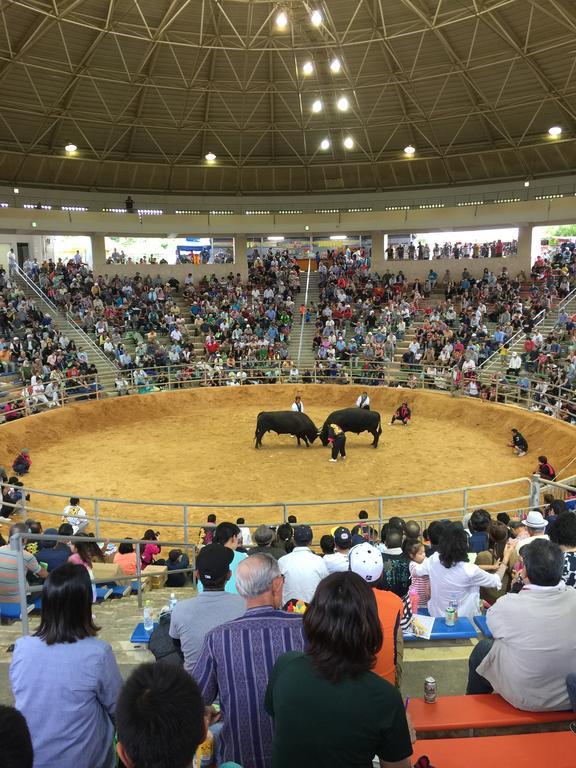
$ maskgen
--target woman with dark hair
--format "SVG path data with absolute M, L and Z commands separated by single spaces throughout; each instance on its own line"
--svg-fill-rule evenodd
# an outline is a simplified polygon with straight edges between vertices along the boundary
M 136 553 L 133 544 L 128 542 L 119 543 L 118 551 L 114 556 L 113 562 L 119 566 L 123 573 L 130 576 L 135 575 L 137 570 Z
M 468 537 L 461 525 L 452 523 L 446 525 L 439 543 L 438 551 L 413 568 L 417 576 L 430 576 L 431 597 L 428 606 L 431 617 L 443 617 L 450 603 L 455 601 L 458 605 L 458 616 L 463 617 L 472 617 L 477 615 L 479 603 L 479 587 L 502 588 L 502 578 L 507 568 L 511 550 L 509 546 L 506 547 L 502 560 L 495 573 L 488 573 L 469 561 L 468 552 Z
M 562 577 L 567 586 L 576 587 L 576 514 L 569 511 L 561 513 L 550 525 L 548 531 L 550 540 L 559 545 L 564 554 L 564 563 Z
M 161 552 L 161 547 L 157 542 L 159 538 L 159 534 L 151 529 L 147 529 L 142 538 L 147 542 L 143 547 L 141 555 L 142 568 L 145 568 L 149 565 L 153 564 L 157 555 Z
M 276 532 L 276 538 L 273 546 L 284 549 L 288 555 L 293 551 L 294 547 L 293 534 L 293 526 L 289 523 L 284 523 L 279 525 Z
M 478 553 L 476 559 L 476 565 L 486 572 L 494 572 L 498 570 L 499 566 L 503 559 L 509 535 L 508 527 L 502 522 L 494 520 L 490 522 L 487 533 L 488 535 L 488 546 L 486 550 Z M 511 574 L 508 568 L 502 577 L 502 585 L 500 589 L 492 587 L 480 587 L 480 598 L 492 605 L 500 597 L 509 591 L 511 583 Z
M 92 583 L 93 597 L 93 602 L 96 602 L 96 589 L 94 579 L 94 575 L 92 566 L 93 562 L 93 558 L 92 543 L 85 541 L 70 542 L 70 546 L 72 553 L 68 559 L 68 562 L 75 565 L 81 565 L 86 569 L 90 577 Z
M 376 602 L 372 588 L 354 572 L 336 572 L 321 581 L 303 619 L 308 646 L 304 653 L 294 652 L 286 653 L 278 659 L 270 675 L 264 706 L 274 720 L 274 734 L 272 768 L 320 768 L 324 766 L 354 766 L 358 768 L 370 768 L 375 754 L 380 757 L 382 766 L 392 764 L 397 768 L 409 768 L 412 751 L 410 731 L 400 693 L 393 685 L 372 672 L 383 638 Z
M 48 574 L 42 594 L 42 611 L 40 625 L 33 636 L 25 636 L 16 641 L 10 672 L 11 685 L 17 708 L 25 717 L 31 732 L 35 757 L 34 768 L 112 768 L 115 764 L 113 746 L 115 705 L 122 685 L 122 679 L 110 645 L 97 639 L 98 628 L 92 618 L 91 582 L 86 568 L 67 563 Z

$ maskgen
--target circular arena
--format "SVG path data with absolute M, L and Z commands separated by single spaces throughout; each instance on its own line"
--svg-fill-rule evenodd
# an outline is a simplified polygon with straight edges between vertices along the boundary
M 572 0 L 12 0 L 0 3 L 0 768 L 543 768 L 575 768 L 576 705 L 576 11 Z

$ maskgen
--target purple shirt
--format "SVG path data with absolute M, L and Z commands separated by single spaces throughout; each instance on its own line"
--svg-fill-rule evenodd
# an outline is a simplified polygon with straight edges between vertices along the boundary
M 220 751 L 219 759 L 223 762 L 233 761 L 251 768 L 269 768 L 272 755 L 273 724 L 263 705 L 269 676 L 278 657 L 289 651 L 303 651 L 305 646 L 301 616 L 280 611 L 269 606 L 249 609 L 244 616 L 212 629 L 206 636 L 200 657 L 191 674 L 197 680 L 207 705 L 219 697 L 224 726 L 219 737 Z

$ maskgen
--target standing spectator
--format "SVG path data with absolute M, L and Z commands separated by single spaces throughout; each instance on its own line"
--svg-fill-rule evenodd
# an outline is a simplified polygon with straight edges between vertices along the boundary
M 166 765 L 172 768 L 188 768 L 193 765 L 198 746 L 206 739 L 207 723 L 204 704 L 201 693 L 196 682 L 180 668 L 163 664 L 141 664 L 130 676 L 122 688 L 117 705 L 118 755 L 126 768 L 159 768 Z
M 475 647 L 469 660 L 468 694 L 498 693 L 515 708 L 530 711 L 554 711 L 569 710 L 571 706 L 566 684 L 566 675 L 573 669 L 576 656 L 576 590 L 566 588 L 562 580 L 564 557 L 559 547 L 550 541 L 539 539 L 526 548 L 523 554 L 524 567 L 522 572 L 523 588 L 518 594 L 511 593 L 500 598 L 487 614 L 487 624 L 494 638 L 481 640 Z
M 342 526 L 335 529 L 334 534 L 334 538 L 335 550 L 334 554 L 326 554 L 323 559 L 329 573 L 340 571 L 345 571 L 349 570 L 349 557 L 352 537 L 349 529 Z
M 266 711 L 274 718 L 274 739 L 271 768 L 320 768 L 324 766 L 372 766 L 375 753 L 384 765 L 392 764 L 398 768 L 410 768 L 411 736 L 400 692 L 389 683 L 371 672 L 382 643 L 382 631 L 373 592 L 365 581 L 355 573 L 333 573 L 321 583 L 304 617 L 305 631 L 308 643 L 307 651 L 288 653 L 278 660 L 269 679 L 265 702 Z
M 242 544 L 243 547 L 250 547 L 252 544 L 252 539 L 250 529 L 245 523 L 245 517 L 239 517 L 236 522 L 240 529 L 240 532 Z
M 364 542 L 353 547 L 350 553 L 350 570 L 360 576 L 372 587 L 377 606 L 378 615 L 381 625 L 383 637 L 382 646 L 376 657 L 376 662 L 373 671 L 394 685 L 399 686 L 401 677 L 404 641 L 403 640 L 402 621 L 404 613 L 404 605 L 402 600 L 392 592 L 380 588 L 383 565 L 381 554 L 376 547 L 368 542 Z
M 216 526 L 216 522 L 217 518 L 215 514 L 212 513 L 207 516 L 207 521 L 205 525 L 200 529 L 199 534 L 199 544 L 207 545 L 213 543 L 214 533 Z
M 259 553 L 269 554 L 277 560 L 286 555 L 286 550 L 278 546 L 272 544 L 274 536 L 274 532 L 269 526 L 261 525 L 256 530 L 254 534 L 254 539 L 256 543 L 256 546 L 250 549 L 248 553 L 249 556 Z
M 488 544 L 486 550 L 478 553 L 476 557 L 475 564 L 483 570 L 489 572 L 493 572 L 497 571 L 504 557 L 506 546 L 508 539 L 508 529 L 506 525 L 499 521 L 491 521 L 488 528 Z M 509 591 L 511 582 L 511 576 L 510 569 L 507 569 L 502 578 L 502 585 L 500 589 L 493 587 L 480 587 L 480 596 L 482 600 L 492 604 L 500 597 Z
M 23 523 L 15 523 L 9 530 L 9 544 L 0 547 L 0 603 L 18 603 L 20 599 L 19 595 L 18 572 L 17 566 L 18 556 L 14 536 L 19 533 L 24 534 L 29 531 Z M 41 566 L 33 555 L 23 549 L 22 555 L 26 572 L 45 579 L 49 573 Z M 22 546 L 25 547 L 26 539 L 22 537 Z
M 458 605 L 458 616 L 463 617 L 472 617 L 476 615 L 479 603 L 479 590 L 482 586 L 500 589 L 502 585 L 502 578 L 508 566 L 511 550 L 508 546 L 505 551 L 502 562 L 494 574 L 488 573 L 468 561 L 468 536 L 460 525 L 452 523 L 447 526 L 440 541 L 439 550 L 414 568 L 417 576 L 430 576 L 431 598 L 427 606 L 432 617 L 443 617 L 451 601 L 456 601 Z
M 122 679 L 111 646 L 97 639 L 98 628 L 93 622 L 90 578 L 85 568 L 68 564 L 54 570 L 48 577 L 42 595 L 42 613 L 39 627 L 33 636 L 25 636 L 16 641 L 10 672 L 10 679 L 16 706 L 25 716 L 32 736 L 35 756 L 34 768 L 79 768 L 112 768 L 115 764 L 113 746 L 115 704 L 122 685 Z M 61 702 L 62 706 L 48 706 L 45 697 L 39 692 L 52 692 Z
M 80 505 L 80 500 L 76 497 L 72 497 L 69 504 L 63 509 L 63 521 L 72 525 L 74 535 L 78 535 L 88 527 L 89 523 L 86 512 Z
M 184 654 L 184 667 L 191 672 L 199 657 L 206 634 L 212 628 L 242 616 L 245 611 L 244 602 L 238 594 L 230 594 L 225 591 L 225 586 L 231 575 L 230 566 L 234 556 L 233 550 L 217 543 L 201 548 L 196 561 L 196 575 L 204 590 L 196 597 L 185 600 L 178 601 L 172 612 L 169 634 L 176 646 Z
M 269 768 L 272 751 L 272 723 L 263 706 L 265 690 L 274 664 L 281 655 L 289 651 L 303 651 L 304 645 L 301 616 L 280 611 L 283 582 L 279 566 L 285 558 L 279 561 L 267 555 L 257 554 L 246 559 L 239 564 L 237 572 L 238 593 L 246 600 L 246 612 L 244 616 L 208 631 L 200 657 L 192 673 L 199 685 L 206 703 L 210 704 L 219 697 L 224 724 L 218 741 L 221 748 L 220 761 L 230 760 L 251 768 Z
M 388 527 L 385 538 L 385 546 L 382 551 L 383 565 L 383 571 L 382 580 L 383 588 L 393 592 L 401 598 L 407 596 L 411 584 L 410 569 L 410 560 L 404 553 L 402 547 L 403 537 L 401 532 L 394 528 Z
M 328 570 L 322 558 L 311 551 L 310 547 L 313 537 L 312 527 L 305 525 L 298 525 L 294 530 L 295 547 L 292 552 L 279 560 L 280 571 L 284 577 L 283 606 L 292 600 L 309 603 L 313 596 L 319 582 L 328 575 Z
M 414 538 L 407 538 L 403 543 L 403 551 L 410 561 L 409 565 L 411 581 L 411 586 L 418 596 L 418 601 L 421 606 L 427 605 L 431 595 L 430 588 L 430 581 L 428 576 L 418 576 L 416 573 L 416 565 L 421 564 L 426 559 L 424 543 Z
M 213 541 L 232 550 L 233 557 L 230 563 L 231 578 L 226 583 L 225 589 L 227 593 L 237 594 L 235 579 L 236 570 L 240 562 L 248 557 L 245 553 L 237 551 L 238 543 L 239 545 L 240 530 L 238 526 L 229 522 L 222 522 L 215 528 Z M 201 580 L 197 586 L 198 592 L 202 593 L 204 586 Z
M 70 544 L 71 551 L 72 553 L 68 559 L 68 563 L 83 566 L 87 571 L 92 582 L 93 596 L 93 603 L 97 600 L 93 568 L 93 548 L 91 542 L 83 541 L 75 541 Z
M 550 524 L 549 533 L 550 539 L 558 545 L 564 554 L 564 561 L 562 574 L 562 578 L 566 585 L 572 587 L 576 587 L 576 514 L 568 511 L 560 514 L 553 523 Z

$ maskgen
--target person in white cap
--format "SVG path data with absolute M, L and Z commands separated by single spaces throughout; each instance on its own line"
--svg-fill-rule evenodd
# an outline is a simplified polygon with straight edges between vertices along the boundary
M 520 555 L 522 548 L 531 543 L 536 538 L 550 539 L 546 533 L 546 529 L 548 522 L 538 510 L 531 510 L 523 522 L 528 532 L 528 537 L 517 541 L 516 548 L 516 554 Z
M 364 542 L 355 546 L 350 550 L 349 559 L 349 569 L 360 576 L 373 587 L 373 591 L 376 602 L 384 640 L 381 648 L 376 657 L 376 663 L 372 671 L 394 685 L 399 685 L 401 676 L 403 653 L 403 637 L 401 625 L 404 607 L 402 600 L 394 593 L 381 589 L 380 585 L 383 568 L 383 562 L 381 554 L 376 547 L 368 542 Z

